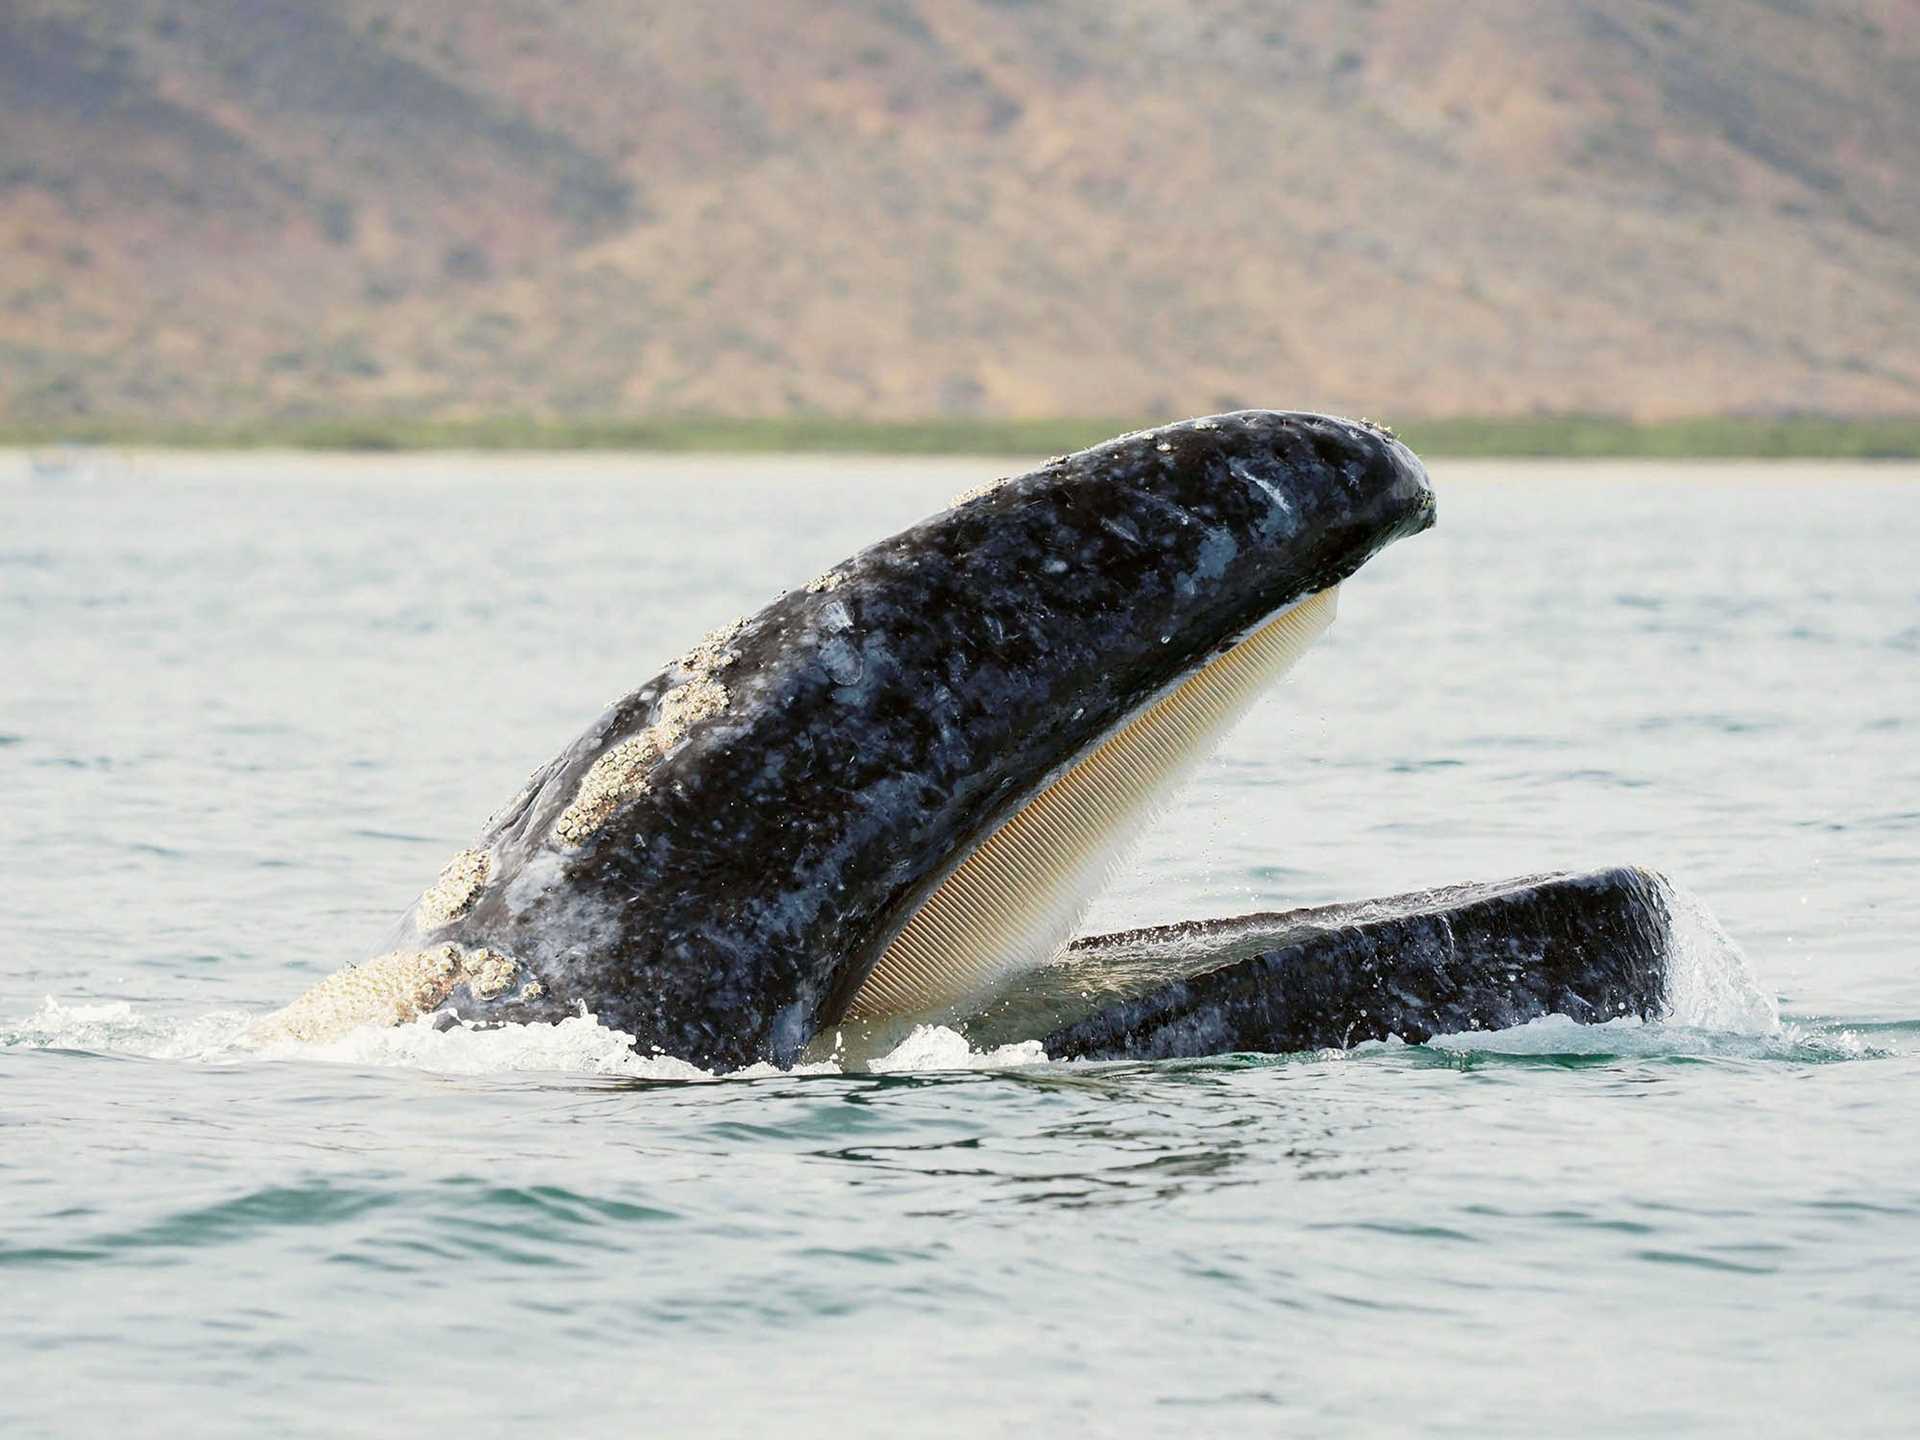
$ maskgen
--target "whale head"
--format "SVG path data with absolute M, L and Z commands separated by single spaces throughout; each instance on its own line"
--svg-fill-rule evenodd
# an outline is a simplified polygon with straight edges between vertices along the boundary
M 1245 410 L 1130 434 L 1001 482 L 864 551 L 711 638 L 615 704 L 539 774 L 409 912 L 393 952 L 327 982 L 282 1015 L 296 1036 L 437 1009 L 480 1021 L 552 1020 L 584 1008 L 651 1049 L 723 1070 L 765 1059 L 785 1065 L 850 1021 L 964 1017 L 1015 976 L 1055 958 L 1125 846 L 1238 716 L 1330 622 L 1336 588 L 1384 546 L 1433 523 L 1434 495 L 1420 460 L 1381 427 L 1313 414 Z

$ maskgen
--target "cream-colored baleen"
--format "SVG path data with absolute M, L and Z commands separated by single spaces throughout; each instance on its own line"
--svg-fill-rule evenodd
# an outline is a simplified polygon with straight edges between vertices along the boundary
M 1131 842 L 1267 687 L 1280 678 L 1330 624 L 1336 608 L 1337 586 L 1297 601 L 1140 711 L 1051 781 L 988 835 L 918 908 L 882 955 L 849 1006 L 850 1022 L 893 1016 L 946 1019 L 957 1005 L 972 1008 L 1014 975 L 1055 958 L 1073 935 L 1091 899 L 1115 871 Z

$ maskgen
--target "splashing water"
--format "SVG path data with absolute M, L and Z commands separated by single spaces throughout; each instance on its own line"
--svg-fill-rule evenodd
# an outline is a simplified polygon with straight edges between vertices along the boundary
M 11 1022 L 0 1022 L 0 1048 L 33 1048 L 122 1055 L 153 1059 L 216 1062 L 244 1059 L 246 1054 L 237 1043 L 255 1017 L 238 1011 L 220 1011 L 185 1020 L 142 1015 L 127 1001 L 67 1004 L 49 995 L 34 1014 Z
M 216 1012 L 184 1021 L 143 1015 L 127 1002 L 67 1005 L 49 996 L 36 1013 L 0 1031 L 0 1045 L 75 1050 L 227 1064 L 253 1059 L 318 1061 L 355 1066 L 409 1068 L 455 1076 L 538 1071 L 669 1082 L 844 1072 L 833 1058 L 782 1072 L 763 1064 L 722 1077 L 675 1057 L 636 1053 L 632 1038 L 585 1013 L 559 1022 L 477 1028 L 464 1023 L 437 1027 L 431 1017 L 392 1028 L 361 1028 L 326 1043 L 256 1042 L 250 1034 L 255 1017 L 239 1012 Z M 1435 1036 L 1427 1048 L 1451 1054 L 1631 1056 L 1845 1057 L 1878 1053 L 1851 1037 L 1782 1026 L 1775 1001 L 1760 986 L 1745 955 L 1696 896 L 1663 878 L 1664 895 L 1674 919 L 1666 1017 L 1652 1023 L 1632 1017 L 1590 1026 L 1556 1014 L 1504 1030 Z M 889 1051 L 860 1068 L 878 1074 L 1010 1069 L 1050 1063 L 1038 1040 L 977 1049 L 962 1034 L 946 1026 L 918 1025 Z M 1379 1055 L 1400 1046 L 1392 1041 L 1361 1043 L 1345 1054 Z
M 322 1062 L 360 1067 L 406 1068 L 453 1076 L 527 1072 L 567 1073 L 657 1081 L 754 1079 L 783 1074 L 841 1074 L 842 1066 L 831 1060 L 780 1070 L 764 1063 L 721 1076 L 672 1056 L 639 1054 L 633 1047 L 633 1037 L 584 1014 L 556 1022 L 480 1028 L 461 1023 L 438 1029 L 430 1018 L 388 1028 L 362 1027 L 323 1044 L 284 1040 L 256 1045 L 250 1033 L 258 1016 L 228 1010 L 185 1019 L 143 1014 L 127 1001 L 72 1005 L 48 996 L 33 1014 L 0 1027 L 0 1047 L 67 1050 L 165 1060 L 228 1064 L 257 1060 Z M 864 1067 L 876 1073 L 988 1070 L 1047 1063 L 1038 1041 L 975 1051 L 963 1035 L 946 1027 L 918 1026 L 892 1050 Z
M 1672 934 L 1667 990 L 1668 1020 L 1675 1025 L 1748 1034 L 1766 1034 L 1780 1030 L 1778 1002 L 1760 987 L 1746 955 L 1721 926 L 1703 900 L 1662 875 L 1660 882 L 1671 918 Z

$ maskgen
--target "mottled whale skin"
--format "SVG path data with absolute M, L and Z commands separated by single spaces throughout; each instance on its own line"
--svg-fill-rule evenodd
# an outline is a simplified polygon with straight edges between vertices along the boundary
M 1291 603 L 1336 586 L 1388 543 L 1432 524 L 1435 497 L 1419 460 L 1383 428 L 1314 414 L 1246 410 L 1127 435 L 1002 482 L 862 552 L 707 642 L 613 705 L 528 785 L 403 920 L 395 951 L 281 1012 L 288 1033 L 313 1036 L 341 1017 L 390 1022 L 430 1009 L 481 1022 L 551 1021 L 587 1010 L 651 1050 L 717 1069 L 793 1062 L 816 1035 L 835 1024 L 891 937 L 975 842 L 1117 724 Z M 318 1015 L 354 985 L 379 993 L 363 1013 Z

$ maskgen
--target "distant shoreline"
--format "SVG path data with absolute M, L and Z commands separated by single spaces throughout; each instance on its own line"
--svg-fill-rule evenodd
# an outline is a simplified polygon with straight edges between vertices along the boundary
M 0 422 L 0 447 L 33 449 L 77 445 L 202 449 L 274 448 L 373 452 L 451 450 L 539 451 L 604 450 L 691 452 L 1015 455 L 1058 453 L 1080 449 L 1148 422 L 1108 419 L 1044 420 L 949 419 L 902 421 L 803 416 L 770 418 L 534 419 L 527 418 L 445 419 L 375 418 L 249 421 L 223 425 L 100 420 L 34 424 Z M 1917 417 L 1710 417 L 1644 422 L 1605 416 L 1469 417 L 1404 421 L 1395 428 L 1422 455 L 1457 458 L 1920 459 L 1920 421 Z

